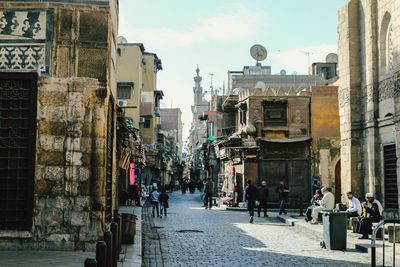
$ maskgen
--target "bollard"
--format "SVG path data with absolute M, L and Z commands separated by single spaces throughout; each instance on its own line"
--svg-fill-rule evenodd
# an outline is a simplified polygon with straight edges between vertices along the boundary
M 118 209 L 115 209 L 114 212 L 114 223 L 115 221 L 118 225 L 118 250 L 119 254 L 121 252 L 122 236 L 122 220 L 121 216 L 118 212 Z
M 87 258 L 84 263 L 84 267 L 97 267 L 97 263 L 95 259 L 91 258 Z
M 118 246 L 118 227 L 117 223 L 113 222 L 112 222 L 110 227 L 112 235 L 112 263 L 111 267 L 117 267 L 117 262 L 119 257 Z
M 111 267 L 112 265 L 112 242 L 113 236 L 112 238 L 112 233 L 108 231 L 107 231 L 105 232 L 104 233 L 104 240 L 106 244 L 106 265 L 107 267 Z
M 299 200 L 300 209 L 300 213 L 299 216 L 303 216 L 303 204 L 302 197 L 300 197 Z
M 107 261 L 106 263 L 107 255 L 107 247 L 106 242 L 102 241 L 98 241 L 96 245 L 96 256 L 97 266 L 100 267 L 107 267 Z

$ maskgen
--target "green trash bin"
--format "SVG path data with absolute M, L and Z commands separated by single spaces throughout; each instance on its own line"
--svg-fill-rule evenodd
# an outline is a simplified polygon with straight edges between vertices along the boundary
M 322 212 L 323 230 L 323 244 L 326 249 L 335 250 L 345 250 L 347 241 L 347 218 L 348 212 Z

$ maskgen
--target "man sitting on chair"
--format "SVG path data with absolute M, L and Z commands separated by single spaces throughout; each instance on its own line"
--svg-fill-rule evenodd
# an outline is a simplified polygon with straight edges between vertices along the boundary
M 319 206 L 314 208 L 312 211 L 312 220 L 309 222 L 312 224 L 317 224 L 318 218 L 318 214 L 320 211 L 327 210 L 332 210 L 334 207 L 334 195 L 325 187 L 324 186 L 321 190 L 323 195 L 323 198 L 315 202 L 319 204 Z

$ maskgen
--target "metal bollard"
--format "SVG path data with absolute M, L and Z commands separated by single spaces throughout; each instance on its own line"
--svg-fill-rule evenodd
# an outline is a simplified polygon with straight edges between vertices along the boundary
M 300 209 L 300 213 L 299 216 L 303 216 L 303 204 L 302 197 L 300 197 L 299 200 Z
M 84 267 L 97 267 L 97 261 L 95 259 L 91 258 L 87 258 L 84 263 Z
M 106 258 L 107 260 L 107 247 L 106 242 L 102 241 L 98 241 L 96 245 L 96 256 L 97 266 L 100 267 L 106 267 L 107 265 Z
M 115 209 L 114 212 L 114 223 L 115 221 L 118 225 L 118 250 L 119 254 L 121 252 L 122 236 L 122 220 L 121 216 L 118 212 L 118 209 Z
M 112 235 L 112 267 L 117 267 L 117 262 L 119 257 L 118 246 L 118 224 L 114 222 L 112 222 L 110 227 Z
M 106 244 L 106 265 L 107 267 L 111 267 L 112 265 L 112 242 L 113 236 L 112 238 L 112 233 L 108 231 L 107 231 L 105 232 L 104 233 L 104 240 Z

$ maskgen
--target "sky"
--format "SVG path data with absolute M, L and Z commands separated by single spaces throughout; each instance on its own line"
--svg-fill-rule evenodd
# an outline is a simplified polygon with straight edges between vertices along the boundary
M 273 75 L 279 73 L 282 68 L 289 74 L 307 74 L 309 64 L 316 62 L 324 62 L 328 53 L 337 53 L 337 43 L 338 39 L 337 26 L 339 9 L 346 4 L 349 0 L 203 0 L 199 1 L 189 0 L 120 0 L 119 36 L 124 36 L 130 43 L 143 43 L 146 51 L 156 53 L 162 61 L 163 69 L 157 73 L 157 89 L 164 91 L 164 98 L 161 103 L 161 107 L 179 107 L 182 112 L 182 120 L 184 124 L 184 138 L 188 136 L 192 118 L 191 107 L 194 98 L 193 93 L 195 70 L 199 66 L 204 91 L 208 91 L 212 80 L 213 88 L 220 88 L 227 83 L 227 72 L 241 70 L 246 66 L 255 65 L 255 61 L 250 55 L 250 47 L 255 44 L 262 44 L 268 51 L 267 59 L 261 64 L 271 66 Z

